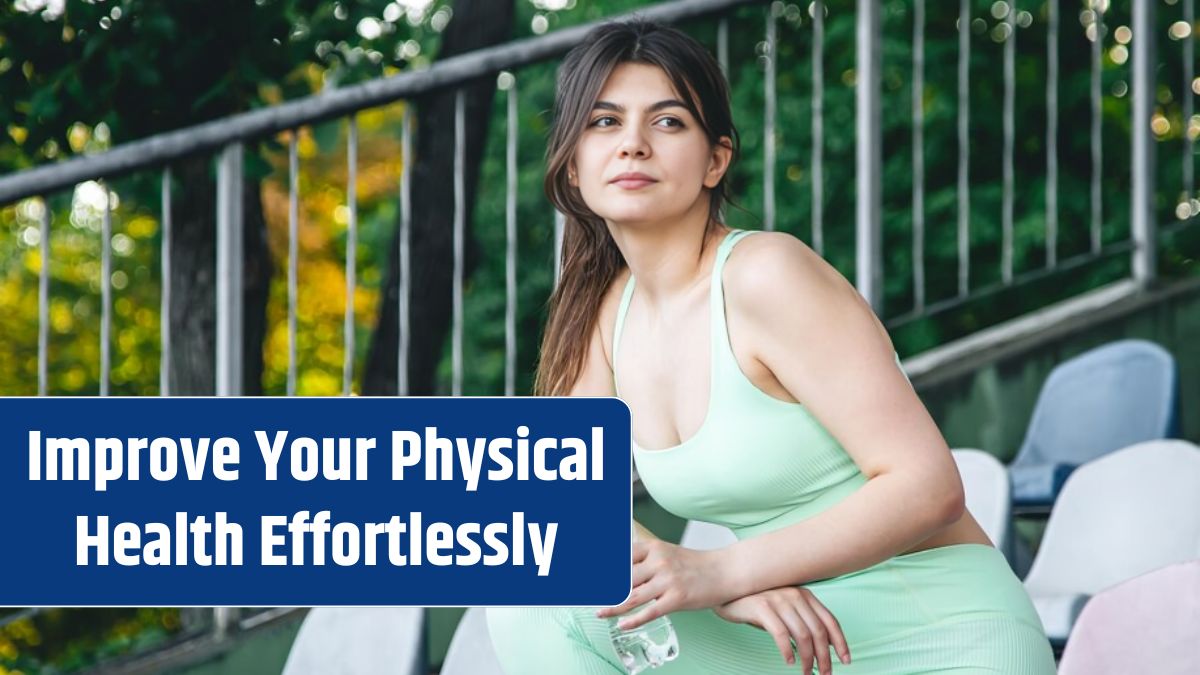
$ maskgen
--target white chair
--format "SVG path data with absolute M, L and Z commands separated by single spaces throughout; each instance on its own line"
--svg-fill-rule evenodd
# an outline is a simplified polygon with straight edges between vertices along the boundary
M 715 524 L 701 521 L 689 520 L 682 535 L 680 545 L 686 548 L 701 550 L 714 550 L 737 543 L 737 538 L 729 528 Z
M 1056 366 L 1046 380 L 1039 395 L 1023 443 L 1011 465 L 1014 504 L 1022 511 L 1035 513 L 1048 511 L 1057 497 L 1065 480 L 1076 467 L 1116 450 L 1141 442 L 1176 437 L 1178 433 L 1178 367 L 1170 353 L 1156 344 L 1138 338 L 1112 342 L 1086 352 Z
M 428 669 L 425 663 L 424 640 L 425 609 L 410 607 L 318 607 L 308 611 L 289 653 L 281 675 L 373 675 L 386 673 L 390 675 L 423 675 Z
M 979 524 L 995 546 L 1011 561 L 1011 543 L 1013 539 L 1011 485 L 1008 469 L 994 456 L 984 451 L 973 449 L 954 449 L 952 454 L 957 464 L 964 487 L 967 509 Z
M 1059 675 L 1123 675 L 1127 673 L 1152 673 L 1156 675 L 1194 675 L 1200 667 L 1200 648 L 1196 645 L 1200 635 L 1200 559 L 1159 569 L 1101 592 L 1090 601 L 1079 617 L 1059 667 Z
M 1042 542 L 1025 583 L 1050 640 L 1060 643 L 1066 640 L 1087 599 L 1104 589 L 1163 566 L 1200 557 L 1200 448 L 1183 440 L 1159 440 L 1136 444 L 1081 466 L 1068 479 L 1050 517 Z
M 440 675 L 505 675 L 496 657 L 488 629 L 485 608 L 474 607 L 468 609 L 459 622 L 449 646 L 448 651 L 440 671 Z

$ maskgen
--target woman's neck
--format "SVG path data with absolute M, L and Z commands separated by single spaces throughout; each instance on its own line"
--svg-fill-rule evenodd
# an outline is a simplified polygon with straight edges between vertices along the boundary
M 609 229 L 637 281 L 639 291 L 652 306 L 662 307 L 686 295 L 710 274 L 713 245 L 730 230 L 724 224 L 717 224 L 710 234 L 707 224 L 708 211 L 706 207 L 697 219 L 691 212 L 683 218 L 657 223 L 609 223 Z

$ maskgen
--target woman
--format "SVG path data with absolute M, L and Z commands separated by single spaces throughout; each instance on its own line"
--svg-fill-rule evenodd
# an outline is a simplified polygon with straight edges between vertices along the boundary
M 1038 617 L 1021 585 L 965 507 L 961 481 L 944 440 L 903 374 L 886 332 L 852 286 L 804 244 L 788 234 L 731 230 L 721 222 L 729 168 L 739 145 L 730 115 L 727 84 L 709 52 L 683 33 L 646 22 L 604 24 L 567 56 L 560 70 L 545 186 L 551 201 L 567 216 L 561 281 L 553 296 L 535 389 L 539 395 L 620 396 L 632 409 L 635 466 L 657 502 L 680 516 L 732 527 L 740 541 L 716 552 L 692 551 L 644 535 L 633 547 L 633 592 L 624 604 L 611 608 L 512 608 L 488 610 L 489 625 L 499 658 L 508 673 L 623 673 L 607 627 L 611 618 L 655 600 L 622 626 L 631 629 L 669 611 L 679 642 L 679 656 L 656 673 L 768 673 L 818 670 L 822 673 L 1054 673 L 1053 658 Z

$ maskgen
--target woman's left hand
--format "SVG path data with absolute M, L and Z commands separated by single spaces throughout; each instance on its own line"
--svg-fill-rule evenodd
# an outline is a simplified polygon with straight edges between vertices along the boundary
M 597 610 L 597 617 L 608 617 L 621 615 L 653 600 L 655 602 L 633 616 L 624 618 L 617 626 L 623 630 L 632 629 L 674 611 L 704 609 L 718 606 L 734 598 L 724 591 L 727 586 L 719 557 L 715 551 L 701 551 L 686 548 L 663 541 L 634 541 L 633 546 L 632 592 L 626 601 L 616 606 Z

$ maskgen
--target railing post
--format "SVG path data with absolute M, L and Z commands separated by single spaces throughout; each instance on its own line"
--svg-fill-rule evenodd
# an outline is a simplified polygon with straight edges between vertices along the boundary
M 1131 125 L 1133 170 L 1132 177 L 1131 221 L 1133 242 L 1132 261 L 1133 278 L 1145 286 L 1154 280 L 1156 269 L 1156 226 L 1154 221 L 1153 202 L 1155 185 L 1154 164 L 1154 140 L 1151 136 L 1151 120 L 1155 92 L 1154 69 L 1154 27 L 1152 2 L 1134 2 L 1132 12 L 1132 84 L 1133 100 Z
M 39 244 L 40 248 L 38 307 L 38 396 L 46 396 L 48 392 L 48 345 L 49 323 L 49 282 L 51 205 L 48 197 L 41 197 L 41 211 L 39 220 L 40 234 Z
M 216 395 L 221 396 L 235 396 L 242 394 L 242 328 L 243 284 L 242 280 L 243 242 L 242 182 L 243 168 L 243 144 L 238 141 L 225 147 L 220 155 L 218 163 L 217 202 L 216 347 Z
M 763 155 L 763 229 L 770 231 L 775 229 L 776 196 L 775 192 L 776 144 L 777 140 L 776 123 L 777 100 L 776 96 L 777 78 L 777 21 L 782 8 L 782 3 L 777 1 L 771 3 L 767 10 L 765 38 L 766 55 L 764 79 Z
M 172 239 L 171 188 L 172 174 L 170 166 L 164 168 L 161 180 L 161 203 L 162 237 L 160 253 L 161 286 L 160 309 L 160 396 L 170 396 L 170 370 L 172 357 L 171 344 L 170 312 L 171 302 L 171 257 Z
M 343 396 L 352 396 L 355 348 L 355 311 L 354 300 L 357 281 L 357 250 L 358 228 L 357 195 L 357 168 L 358 130 L 356 114 L 352 114 L 348 119 L 348 136 L 347 157 L 348 179 L 347 187 L 348 217 L 345 275 L 346 293 L 343 328 Z
M 106 180 L 97 181 L 104 191 L 104 210 L 102 215 L 101 238 L 101 276 L 100 280 L 101 296 L 100 361 L 99 382 L 99 396 L 109 396 L 111 381 L 112 274 L 111 256 L 113 195 Z
M 465 177 L 466 166 L 465 107 L 465 89 L 458 89 L 455 99 L 454 136 L 455 140 L 453 189 L 454 193 L 453 245 L 452 330 L 452 396 L 462 396 L 463 376 L 464 304 L 465 260 L 466 196 Z
M 236 630 L 238 621 L 240 617 L 240 607 L 213 607 L 213 632 L 214 636 L 218 641 L 226 639 Z
M 857 0 L 856 111 L 857 142 L 856 147 L 856 285 L 859 292 L 877 313 L 882 311 L 882 267 L 881 244 L 881 141 L 879 85 L 880 79 L 880 39 L 879 6 L 877 0 Z

